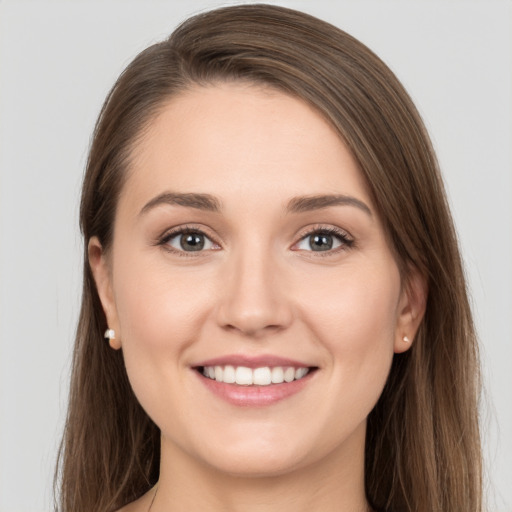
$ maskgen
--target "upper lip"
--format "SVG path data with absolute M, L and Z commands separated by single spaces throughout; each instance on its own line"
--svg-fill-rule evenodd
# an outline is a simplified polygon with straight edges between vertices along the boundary
M 312 366 L 312 365 L 288 358 L 272 355 L 265 355 L 253 356 L 237 354 L 231 354 L 205 360 L 191 366 L 193 367 L 222 366 L 232 365 L 231 366 L 237 367 L 241 366 L 250 368 L 271 367 L 284 367 L 307 368 Z

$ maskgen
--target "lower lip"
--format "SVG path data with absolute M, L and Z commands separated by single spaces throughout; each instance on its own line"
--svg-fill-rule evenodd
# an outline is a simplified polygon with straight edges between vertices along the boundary
M 209 391 L 231 404 L 238 406 L 247 407 L 268 406 L 279 402 L 300 392 L 311 380 L 315 372 L 311 370 L 304 378 L 287 383 L 273 384 L 265 386 L 256 386 L 258 385 L 247 386 L 223 383 L 206 377 L 194 370 L 198 377 Z

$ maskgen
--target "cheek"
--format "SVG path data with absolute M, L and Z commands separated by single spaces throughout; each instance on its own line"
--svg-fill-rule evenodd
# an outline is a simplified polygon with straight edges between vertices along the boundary
M 183 362 L 183 354 L 200 336 L 209 302 L 213 296 L 206 279 L 198 280 L 197 271 L 194 276 L 187 268 L 172 272 L 166 262 L 142 257 L 120 258 L 114 277 L 114 288 L 116 304 L 120 327 L 120 336 L 125 362 L 129 377 L 135 390 L 151 388 L 156 392 L 160 384 L 157 379 L 168 378 L 171 371 L 174 376 L 180 373 L 176 371 Z M 161 368 L 162 372 L 155 372 L 155 368 Z
M 306 317 L 310 328 L 315 334 L 316 339 L 322 344 L 328 355 L 333 374 L 333 382 L 345 389 L 360 390 L 367 390 L 370 402 L 378 398 L 386 380 L 392 361 L 400 291 L 400 277 L 397 269 L 389 267 L 384 271 L 378 266 L 373 269 L 365 268 L 360 271 L 356 268 L 347 269 L 336 278 L 325 280 L 322 290 L 316 289 L 301 306 L 303 311 L 309 311 Z
M 192 272 L 186 268 L 173 271 L 162 259 L 144 258 L 120 259 L 114 281 L 115 299 L 123 338 L 128 344 L 143 343 L 148 347 L 157 347 L 162 344 L 166 346 L 173 345 L 173 340 L 186 340 L 196 335 L 200 325 L 198 317 L 202 314 L 211 292 L 208 288 L 208 282 L 198 278 L 198 271 Z
M 201 336 L 213 291 L 206 276 L 198 276 L 197 268 L 194 274 L 186 268 L 173 271 L 163 258 L 148 258 L 144 254 L 119 259 L 114 278 L 114 289 L 120 329 L 120 337 L 126 369 L 133 390 L 138 400 L 152 419 L 159 425 L 166 424 L 172 430 L 179 430 L 180 424 L 175 411 L 183 399 L 178 390 L 184 389 L 183 379 L 187 377 L 183 370 L 188 350 Z
M 348 267 L 337 273 L 312 283 L 304 283 L 308 290 L 300 295 L 305 298 L 301 305 L 303 310 L 309 310 L 313 313 L 308 317 L 318 328 L 325 332 L 329 339 L 339 339 L 349 345 L 354 344 L 355 348 L 370 345 L 381 340 L 392 340 L 398 316 L 398 305 L 400 293 L 400 277 L 397 269 L 391 265 L 381 270 L 380 265 L 373 268 Z

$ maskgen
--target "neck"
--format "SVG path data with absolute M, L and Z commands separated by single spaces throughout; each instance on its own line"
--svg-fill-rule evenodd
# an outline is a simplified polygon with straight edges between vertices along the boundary
M 157 495 L 150 512 L 175 512 L 189 510 L 207 510 L 211 512 L 236 512 L 242 510 L 246 512 L 366 512 L 370 511 L 365 497 L 364 486 L 364 431 L 360 442 L 356 444 L 357 456 L 353 453 L 331 453 L 326 457 L 304 467 L 295 469 L 285 473 L 269 476 L 244 476 L 228 474 L 208 465 L 183 452 L 171 442 L 162 438 L 162 454 L 160 476 Z M 351 452 L 355 449 L 352 443 Z

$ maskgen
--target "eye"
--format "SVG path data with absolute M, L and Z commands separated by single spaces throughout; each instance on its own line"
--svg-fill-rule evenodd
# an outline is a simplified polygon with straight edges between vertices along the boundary
M 328 229 L 321 229 L 310 232 L 299 241 L 295 246 L 296 250 L 301 250 L 317 252 L 321 252 L 336 251 L 336 249 L 347 248 L 353 246 L 353 240 L 350 239 L 347 234 L 340 230 L 330 228 Z
M 218 245 L 216 244 L 202 232 L 198 230 L 182 229 L 183 230 L 173 232 L 168 234 L 161 240 L 161 244 L 169 247 L 176 251 L 183 252 L 199 252 L 218 248 Z

